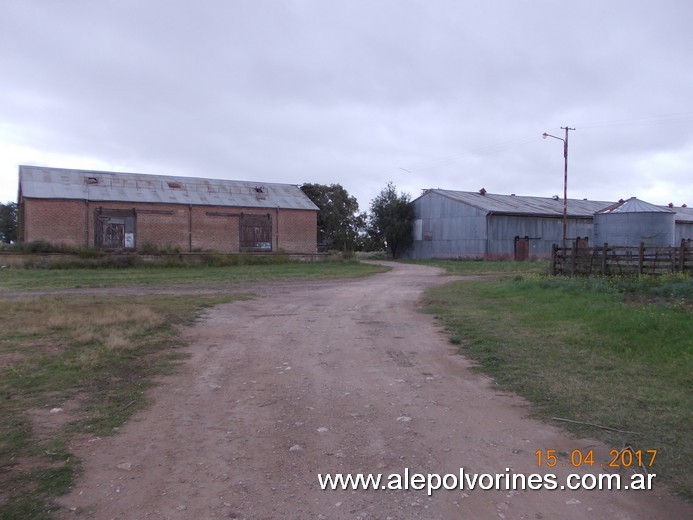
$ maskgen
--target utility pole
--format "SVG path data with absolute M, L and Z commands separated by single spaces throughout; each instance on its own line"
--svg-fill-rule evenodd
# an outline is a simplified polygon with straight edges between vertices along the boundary
M 565 249 L 566 247 L 567 219 L 567 187 L 568 165 L 568 145 L 569 131 L 573 131 L 576 129 L 566 126 L 560 128 L 565 130 L 565 138 L 558 137 L 547 133 L 543 133 L 543 138 L 551 137 L 563 141 L 564 145 L 564 184 L 563 203 L 562 236 L 562 248 Z

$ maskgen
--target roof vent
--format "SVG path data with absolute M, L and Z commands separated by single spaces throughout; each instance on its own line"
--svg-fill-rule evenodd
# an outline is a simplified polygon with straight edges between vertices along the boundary
M 553 194 L 552 199 L 556 201 L 559 200 L 559 196 L 558 195 L 554 195 Z
M 669 208 L 673 208 L 674 206 L 674 205 L 671 201 L 668 205 Z
M 265 188 L 261 186 L 255 186 L 254 188 L 256 201 L 257 200 L 265 200 L 267 196 L 265 192 Z
M 484 195 L 488 192 L 487 191 L 486 189 L 482 187 L 479 191 L 479 194 L 483 196 Z
M 510 193 L 512 194 L 509 196 L 514 197 L 517 195 L 515 193 Z
M 618 200 L 618 203 L 623 204 L 625 202 L 624 199 L 622 199 L 622 198 Z
M 180 189 L 182 188 L 182 184 L 178 182 L 169 182 L 167 183 L 170 189 Z
M 686 208 L 687 207 L 687 203 L 686 205 L 685 203 L 681 205 L 682 208 Z
M 94 177 L 86 177 L 85 180 L 85 184 L 98 184 L 99 181 L 98 178 Z

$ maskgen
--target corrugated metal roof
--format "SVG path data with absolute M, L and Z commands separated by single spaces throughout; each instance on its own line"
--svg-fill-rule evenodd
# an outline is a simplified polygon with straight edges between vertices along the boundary
M 318 210 L 317 206 L 295 185 L 246 181 L 210 179 L 129 173 L 68 169 L 20 165 L 19 170 L 19 180 L 21 193 L 24 198 L 46 198 L 139 203 L 163 203 L 263 208 Z
M 638 199 L 634 196 L 629 199 L 624 201 L 622 200 L 598 212 L 599 214 L 624 213 L 676 213 L 673 210 L 668 208 L 654 205 Z
M 693 208 L 685 207 L 674 207 L 670 209 L 673 209 L 676 213 L 675 220 L 683 222 L 693 222 Z
M 423 196 L 427 193 L 434 192 L 446 197 L 451 198 L 493 214 L 508 214 L 548 216 L 563 216 L 563 198 L 557 198 L 524 196 L 493 194 L 486 192 L 468 192 L 434 189 L 426 191 Z M 572 199 L 568 199 L 567 208 L 567 214 L 571 216 L 582 216 L 591 217 L 597 212 L 614 203 L 612 202 Z
M 563 215 L 563 198 L 538 197 L 494 194 L 486 192 L 483 195 L 479 192 L 469 192 L 435 189 L 428 189 L 422 196 L 430 192 L 434 192 L 491 213 L 527 215 Z M 592 216 L 596 213 L 605 212 L 610 208 L 621 207 L 632 200 L 629 210 L 635 212 L 636 208 L 653 208 L 645 211 L 660 212 L 676 212 L 675 220 L 681 222 L 693 222 L 693 208 L 683 207 L 656 206 L 633 197 L 627 201 L 621 202 L 596 201 L 576 199 L 568 199 L 567 212 L 569 216 Z

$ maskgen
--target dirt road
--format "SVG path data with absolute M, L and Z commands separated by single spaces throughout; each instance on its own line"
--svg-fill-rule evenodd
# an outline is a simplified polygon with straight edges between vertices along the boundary
M 84 474 L 71 494 L 63 498 L 64 518 L 129 519 L 197 519 L 220 518 L 277 519 L 450 519 L 454 518 L 599 519 L 693 518 L 690 506 L 668 495 L 655 481 L 655 491 L 552 491 L 438 490 L 431 495 L 415 490 L 322 491 L 318 481 L 318 473 L 382 473 L 385 482 L 390 474 L 467 473 L 556 473 L 560 485 L 573 468 L 537 468 L 535 451 L 553 449 L 560 453 L 589 447 L 605 462 L 609 449 L 590 439 L 574 439 L 554 427 L 526 418 L 527 407 L 520 398 L 493 390 L 492 381 L 469 370 L 469 363 L 456 353 L 433 318 L 416 310 L 424 288 L 447 281 L 434 268 L 397 264 L 391 272 L 361 280 L 342 282 L 302 282 L 265 287 L 257 299 L 221 305 L 207 312 L 198 324 L 186 332 L 192 356 L 177 375 L 167 377 L 152 394 L 154 405 L 133 418 L 114 438 L 86 439 L 73 449 L 84 458 Z M 581 473 L 598 473 L 586 467 Z

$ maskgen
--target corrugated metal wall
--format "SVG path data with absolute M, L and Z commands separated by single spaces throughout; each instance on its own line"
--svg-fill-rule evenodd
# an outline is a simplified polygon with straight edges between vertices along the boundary
M 489 235 L 488 252 L 490 256 L 512 255 L 514 251 L 514 240 L 516 236 L 529 238 L 529 257 L 550 257 L 552 244 L 560 244 L 562 240 L 562 218 L 556 218 L 525 216 L 489 215 Z M 579 237 L 588 237 L 592 241 L 592 219 L 585 217 L 568 217 L 567 222 L 567 238 L 571 241 Z
M 414 227 L 414 242 L 408 256 L 416 259 L 439 258 L 514 257 L 515 237 L 528 237 L 528 257 L 550 257 L 553 244 L 562 244 L 562 215 L 540 216 L 491 213 L 464 201 L 442 195 L 434 190 L 426 193 L 413 201 L 417 220 Z M 693 221 L 688 220 L 686 210 L 681 209 L 681 219 L 674 224 L 674 213 L 622 214 L 631 216 L 629 221 L 618 220 L 619 214 L 567 216 L 567 237 L 569 246 L 578 237 L 587 238 L 590 245 L 598 246 L 606 242 L 621 245 L 638 245 L 642 240 L 647 244 L 676 245 L 683 239 L 693 239 Z M 606 223 L 610 229 L 607 236 L 603 234 L 604 217 L 609 217 Z
M 439 195 L 435 193 L 428 193 L 414 201 L 415 207 L 415 213 L 420 223 L 415 224 L 415 230 L 420 229 L 421 236 L 416 236 L 410 255 L 413 258 L 420 259 L 438 257 L 471 257 L 484 256 L 486 252 L 486 215 L 484 211 L 478 209 Z
M 675 245 L 679 245 L 682 240 L 686 240 L 693 239 L 693 222 L 677 221 L 675 224 Z
M 607 243 L 622 246 L 637 246 L 642 242 L 647 246 L 675 246 L 675 213 L 653 212 L 644 212 L 642 213 L 599 213 L 595 215 L 594 220 L 596 245 Z
M 487 214 L 486 211 L 430 191 L 414 201 L 417 222 L 414 227 L 414 242 L 408 256 L 417 259 L 435 258 L 496 257 L 514 257 L 515 237 L 529 237 L 529 257 L 550 257 L 552 244 L 562 242 L 562 219 L 554 217 Z M 592 240 L 592 217 L 568 217 L 567 238 L 588 237 Z

